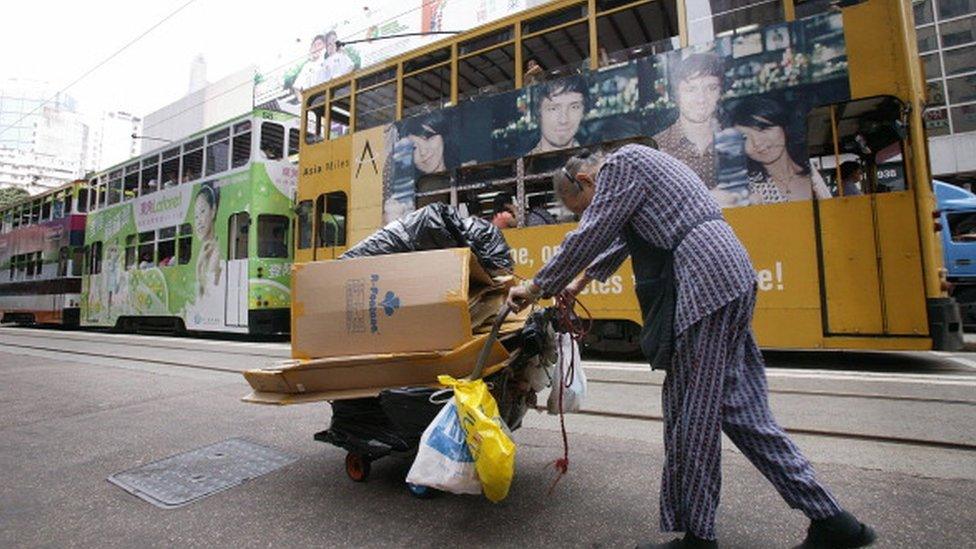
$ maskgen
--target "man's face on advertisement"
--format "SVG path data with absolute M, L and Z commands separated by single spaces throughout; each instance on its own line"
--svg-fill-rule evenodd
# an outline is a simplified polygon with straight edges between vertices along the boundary
M 579 128 L 585 109 L 583 95 L 578 92 L 563 92 L 551 97 L 543 98 L 540 107 L 540 127 L 543 139 L 555 148 L 561 148 L 568 147 L 572 142 Z
M 718 77 L 710 75 L 696 75 L 680 82 L 677 89 L 677 102 L 680 114 L 682 118 L 694 123 L 706 123 L 714 117 L 721 94 L 721 83 Z

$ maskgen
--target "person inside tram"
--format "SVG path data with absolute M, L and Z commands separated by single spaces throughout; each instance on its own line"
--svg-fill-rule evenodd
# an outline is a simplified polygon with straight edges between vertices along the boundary
M 863 194 L 862 188 L 864 175 L 864 171 L 859 162 L 852 160 L 844 162 L 840 164 L 842 196 L 855 196 Z
M 539 124 L 540 138 L 534 148 L 527 153 L 530 155 L 580 146 L 576 138 L 589 103 L 589 91 L 585 78 L 575 76 L 557 80 L 549 81 L 539 87 L 536 99 L 533 103 L 535 117 Z
M 523 85 L 526 86 L 540 83 L 544 81 L 545 77 L 545 72 L 535 59 L 529 59 L 526 64 L 526 70 L 523 76 Z
M 500 193 L 494 198 L 493 205 L 493 216 L 491 221 L 497 228 L 502 229 L 513 228 L 517 226 L 516 207 L 511 194 L 505 193 Z
M 148 251 L 141 252 L 138 268 L 142 270 L 148 269 L 153 267 L 152 253 Z
M 529 209 L 526 213 L 526 226 L 532 226 L 556 224 L 556 219 L 546 207 L 547 203 L 547 196 L 544 194 L 537 194 L 529 197 L 528 202 Z

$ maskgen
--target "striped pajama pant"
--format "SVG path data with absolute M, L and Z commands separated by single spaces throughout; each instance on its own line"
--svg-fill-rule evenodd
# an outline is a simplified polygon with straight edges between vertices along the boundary
M 756 294 L 752 291 L 733 301 L 690 327 L 677 337 L 670 370 L 664 381 L 662 395 L 664 416 L 665 460 L 660 497 L 660 526 L 662 531 L 690 532 L 703 539 L 716 539 L 715 520 L 721 485 L 721 447 L 723 431 L 773 485 L 790 507 L 801 510 L 811 519 L 820 519 L 839 513 L 841 509 L 829 491 L 816 480 L 812 466 L 776 422 L 769 408 L 763 358 L 753 337 L 751 323 Z

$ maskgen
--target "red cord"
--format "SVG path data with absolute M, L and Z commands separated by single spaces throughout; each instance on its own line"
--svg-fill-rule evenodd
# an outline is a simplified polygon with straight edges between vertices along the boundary
M 579 344 L 592 328 L 592 316 L 588 309 L 574 297 L 568 297 L 564 294 L 560 294 L 555 297 L 555 302 L 557 310 L 557 321 L 559 329 Z M 575 377 L 575 352 L 570 358 L 569 369 L 563 369 L 563 353 L 559 352 L 559 370 L 560 374 L 558 382 L 559 388 L 558 401 L 561 433 L 564 451 L 563 457 L 555 460 L 552 465 L 557 471 L 557 475 L 550 486 L 548 494 L 551 494 L 556 485 L 568 471 L 569 463 L 569 456 L 568 437 L 565 426 L 565 415 L 563 409 L 563 400 L 564 390 L 572 385 Z M 578 302 L 587 316 L 586 324 L 579 322 L 574 309 Z M 559 340 L 560 348 L 562 344 Z

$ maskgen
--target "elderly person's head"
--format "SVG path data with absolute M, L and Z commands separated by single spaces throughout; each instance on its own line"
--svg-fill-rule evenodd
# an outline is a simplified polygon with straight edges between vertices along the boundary
M 596 188 L 597 175 L 605 160 L 605 155 L 602 151 L 592 152 L 586 151 L 569 159 L 562 170 L 557 171 L 553 177 L 553 189 L 556 196 L 566 208 L 578 216 L 582 214 L 592 201 Z

